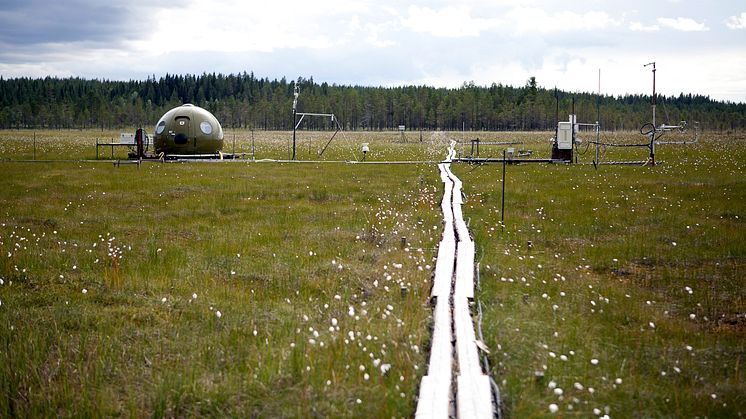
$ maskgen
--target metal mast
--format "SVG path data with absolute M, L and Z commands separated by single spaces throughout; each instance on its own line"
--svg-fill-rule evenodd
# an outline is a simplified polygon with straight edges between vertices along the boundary
M 655 76 L 656 70 L 656 62 L 652 62 L 645 65 L 643 66 L 646 67 L 652 65 L 653 81 L 653 86 L 652 107 L 653 117 L 652 122 L 655 127 L 656 123 L 656 80 Z
M 297 83 L 294 88 L 294 96 L 292 114 L 293 112 L 293 141 L 292 160 L 296 160 L 296 127 L 297 123 L 296 122 L 297 102 L 299 94 L 299 88 Z
M 651 164 L 655 166 L 655 136 L 657 128 L 656 127 L 656 88 L 655 77 L 656 69 L 655 62 L 652 62 L 644 65 L 644 67 L 652 65 L 653 81 L 652 111 L 652 124 L 653 126 L 651 135 L 650 154 Z

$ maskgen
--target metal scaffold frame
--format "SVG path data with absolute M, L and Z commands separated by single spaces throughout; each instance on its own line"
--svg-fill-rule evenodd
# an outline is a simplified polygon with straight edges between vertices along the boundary
M 297 112 L 297 103 L 300 91 L 299 87 L 296 85 L 294 89 L 293 111 L 293 137 L 292 160 L 296 160 L 296 132 L 306 116 L 313 117 L 322 117 L 329 118 L 335 127 L 335 130 L 330 138 L 318 154 L 321 157 L 338 133 L 342 131 L 342 128 L 338 121 L 338 118 L 332 113 L 321 113 Z M 300 115 L 300 119 L 296 118 Z

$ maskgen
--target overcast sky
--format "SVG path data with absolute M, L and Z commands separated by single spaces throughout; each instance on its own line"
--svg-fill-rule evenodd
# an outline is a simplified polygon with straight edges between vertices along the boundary
M 387 0 L 253 1 L 241 0 L 1 0 L 0 5 L 0 75 L 6 78 L 16 77 L 71 76 L 105 79 L 145 79 L 148 75 L 255 72 L 255 76 L 293 80 L 300 76 L 327 83 L 384 86 L 411 84 L 456 87 L 469 80 L 481 86 L 496 83 L 521 86 L 533 75 L 540 86 L 571 91 L 597 91 L 599 70 L 604 94 L 652 93 L 651 67 L 643 68 L 646 63 L 656 61 L 658 91 L 663 94 L 698 93 L 718 99 L 746 102 L 746 0 L 663 0 L 567 0 L 563 1 L 517 0 L 417 0 L 406 2 Z

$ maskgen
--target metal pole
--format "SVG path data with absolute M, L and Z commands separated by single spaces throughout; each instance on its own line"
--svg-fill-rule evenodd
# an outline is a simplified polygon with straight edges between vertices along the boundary
M 297 120 L 296 122 L 297 112 L 296 110 L 297 106 L 297 101 L 299 94 L 299 88 L 296 83 L 294 90 L 293 113 L 293 141 L 292 160 L 296 160 L 296 130 Z
M 599 149 L 600 135 L 600 104 L 601 82 L 601 70 L 599 67 L 598 84 L 597 106 L 597 110 L 596 133 L 595 156 L 594 165 L 597 169 Z
M 554 92 L 556 108 L 555 109 L 555 122 L 554 126 L 555 130 L 554 136 L 552 140 L 551 157 L 553 159 L 557 159 L 560 157 L 559 146 L 559 101 L 558 90 L 556 86 Z
M 296 160 L 296 110 L 294 107 L 293 112 L 293 143 L 292 156 L 292 160 Z
M 503 161 L 502 184 L 502 193 L 501 216 L 501 223 L 504 227 L 505 199 L 505 188 L 506 166 L 506 150 L 503 150 Z
M 656 123 L 656 117 L 655 113 L 656 109 L 656 79 L 655 75 L 656 71 L 656 63 L 654 62 L 650 62 L 652 63 L 645 64 L 644 67 L 651 66 L 652 64 L 653 82 L 653 90 L 652 103 L 653 121 L 652 119 L 653 126 L 655 129 Z
M 655 123 L 655 107 L 656 103 L 655 90 L 655 61 L 653 64 L 653 133 L 650 139 L 650 156 L 651 164 L 655 167 L 655 130 L 656 132 Z
M 652 64 L 653 82 L 652 110 L 652 123 L 653 127 L 650 136 L 650 160 L 652 165 L 655 165 L 655 135 L 657 130 L 656 125 L 656 82 L 655 78 L 656 68 L 655 62 L 652 62 L 644 65 L 646 67 Z
M 576 141 L 576 131 L 577 127 L 576 120 L 577 122 L 575 107 L 575 98 L 573 95 L 572 104 L 571 131 L 571 135 L 572 143 L 570 149 L 570 163 L 572 163 L 573 157 L 578 158 L 574 152 Z M 577 159 L 576 162 L 577 164 Z

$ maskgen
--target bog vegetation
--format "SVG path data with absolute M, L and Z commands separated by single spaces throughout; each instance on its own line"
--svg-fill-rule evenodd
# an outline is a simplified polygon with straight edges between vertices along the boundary
M 430 329 L 429 286 L 442 225 L 439 209 L 442 187 L 435 164 L 368 165 L 331 163 L 151 163 L 116 167 L 109 162 L 62 161 L 41 163 L 6 161 L 32 158 L 32 131 L 1 131 L 0 136 L 0 392 L 0 416 L 239 416 L 410 417 L 414 412 L 419 381 L 426 368 Z M 595 171 L 586 153 L 577 165 L 520 165 L 507 167 L 505 225 L 500 224 L 501 166 L 452 165 L 466 192 L 464 210 L 478 250 L 484 337 L 492 373 L 500 388 L 506 417 L 572 416 L 649 417 L 737 417 L 746 413 L 744 359 L 746 335 L 746 180 L 746 136 L 705 134 L 697 145 L 659 147 L 656 167 L 601 166 Z M 397 133 L 350 133 L 327 150 L 329 160 L 357 160 L 360 142 L 371 144 L 367 160 L 436 160 L 443 157 L 448 139 L 462 135 L 431 131 L 404 144 Z M 98 131 L 37 131 L 36 158 L 62 160 L 94 157 L 94 140 L 103 134 Z M 288 157 L 288 134 L 234 130 L 238 150 L 250 151 L 253 134 L 257 159 Z M 482 139 L 519 140 L 538 157 L 549 157 L 548 133 L 480 133 Z M 299 139 L 299 158 L 312 158 L 329 135 L 305 132 Z M 644 150 L 607 148 L 604 160 L 645 159 Z M 481 156 L 501 157 L 502 148 L 484 146 Z M 615 141 L 636 141 L 632 134 L 616 133 Z

